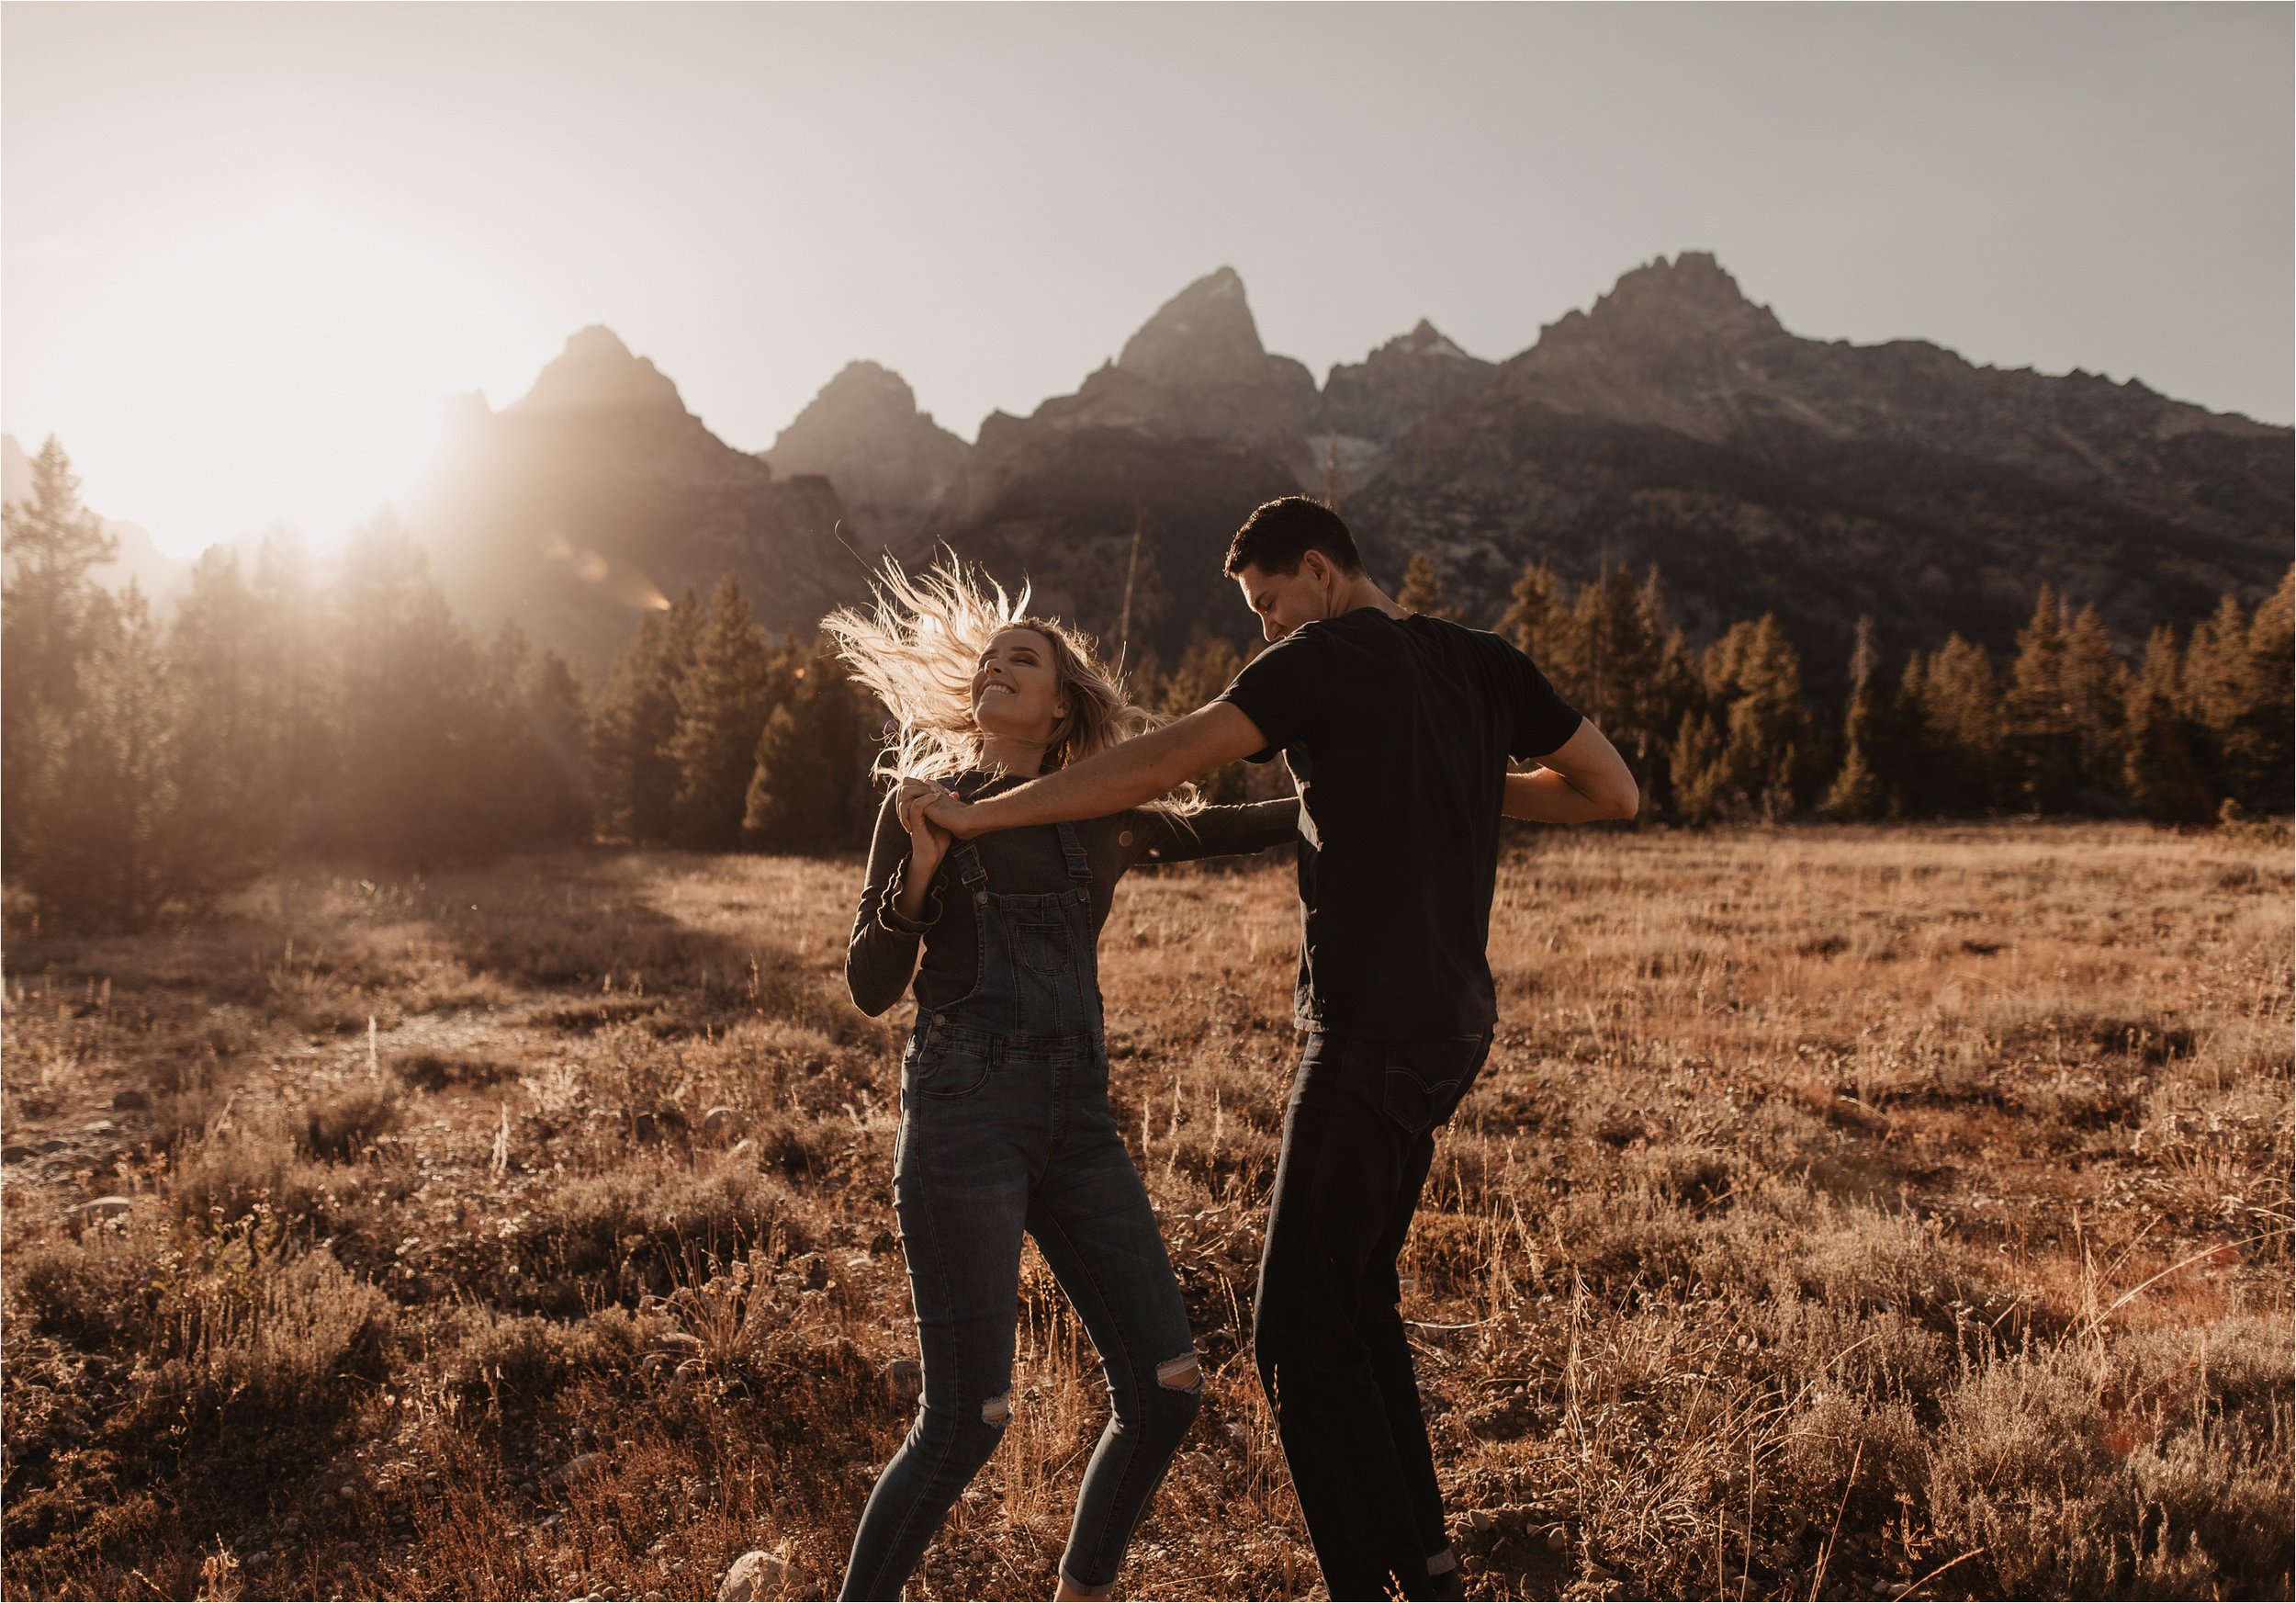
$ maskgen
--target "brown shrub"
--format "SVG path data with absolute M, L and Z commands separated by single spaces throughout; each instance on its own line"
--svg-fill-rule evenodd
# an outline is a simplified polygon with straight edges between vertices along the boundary
M 2187 1343 L 2141 1342 L 2112 1348 L 2076 1342 L 2004 1355 L 1975 1371 L 1945 1397 L 1924 1492 L 1941 1542 L 1985 1550 L 1985 1569 L 2009 1595 L 2154 1597 L 2221 1596 L 2227 1575 L 2237 1577 L 2240 1596 L 2285 1596 L 2296 1529 L 2290 1511 L 2287 1349 L 2255 1320 L 2240 1320 L 2204 1338 L 2197 1355 Z
M 404 1083 L 424 1091 L 436 1092 L 450 1088 L 482 1088 L 517 1076 L 516 1067 L 491 1058 L 443 1051 L 421 1051 L 395 1057 L 392 1067 L 394 1074 Z
M 318 1158 L 339 1163 L 354 1159 L 399 1122 L 400 1107 L 390 1089 L 379 1084 L 359 1084 L 345 1088 L 310 1104 L 305 1111 L 299 1142 L 302 1150 Z
M 327 1176 L 324 1167 L 301 1157 L 298 1136 L 289 1135 L 282 1120 L 268 1114 L 235 1119 L 226 1115 L 213 1125 L 208 1138 L 193 1145 L 176 1164 L 167 1193 L 175 1214 L 197 1225 L 227 1225 L 249 1216 L 260 1204 L 267 1204 L 281 1219 L 293 1224 L 316 1223 L 322 1212 Z
M 173 1265 L 177 1274 L 162 1281 L 156 1369 L 150 1383 L 157 1401 L 178 1401 L 192 1417 L 208 1416 L 241 1434 L 284 1427 L 299 1433 L 332 1417 L 347 1402 L 349 1383 L 381 1379 L 394 1324 L 390 1304 L 378 1290 L 347 1273 L 324 1247 L 303 1252 L 288 1251 L 276 1233 L 268 1242 L 259 1214 L 245 1228 L 227 1234 Z
M 572 1180 L 543 1201 L 521 1244 L 528 1270 L 553 1283 L 545 1304 L 569 1312 L 604 1301 L 633 1303 L 646 1293 L 665 1294 L 714 1259 L 731 1261 L 769 1244 L 802 1252 L 808 1239 L 803 1210 L 782 1181 L 739 1164 L 698 1173 L 665 1161 Z

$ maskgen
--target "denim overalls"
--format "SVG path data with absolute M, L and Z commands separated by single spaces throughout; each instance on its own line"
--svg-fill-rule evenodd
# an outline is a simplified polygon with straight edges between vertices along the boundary
M 1071 884 L 1064 891 L 1013 896 L 992 891 L 973 843 L 959 842 L 950 855 L 980 933 L 978 983 L 962 999 L 920 1016 L 904 1063 L 894 1189 L 924 1364 L 923 1403 L 910 1433 L 872 1491 L 855 1538 L 842 1597 L 895 1598 L 957 1496 L 995 1450 L 1008 1422 L 1022 1232 L 1031 1236 L 1100 1351 L 1113 1413 L 1085 1473 L 1062 1569 L 1072 1585 L 1093 1591 L 1110 1586 L 1133 1529 L 1199 1405 L 1199 1382 L 1186 1310 L 1143 1187 L 1109 1112 L 1088 860 L 1072 824 L 1055 826 Z

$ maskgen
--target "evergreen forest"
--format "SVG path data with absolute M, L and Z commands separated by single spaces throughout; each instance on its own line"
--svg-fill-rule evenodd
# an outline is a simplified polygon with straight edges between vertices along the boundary
M 452 615 L 414 537 L 388 514 L 366 525 L 324 577 L 291 534 L 267 536 L 251 565 L 219 548 L 203 557 L 166 621 L 135 588 L 112 595 L 91 576 L 114 552 L 101 520 L 83 507 L 68 457 L 52 438 L 35 459 L 31 498 L 6 509 L 5 619 L 0 624 L 0 841 L 12 919 L 69 927 L 129 928 L 197 908 L 292 856 L 422 867 L 602 839 L 710 851 L 835 853 L 865 846 L 879 798 L 869 772 L 886 724 L 813 638 L 770 636 L 734 579 L 648 613 L 600 674 L 506 627 L 484 640 Z M 1500 626 L 1618 746 L 1645 790 L 1643 822 L 1687 825 L 1820 817 L 1850 821 L 2019 814 L 2133 817 L 2185 825 L 2291 808 L 2291 581 L 2249 610 L 2234 595 L 2187 633 L 2160 626 L 2133 659 L 2115 648 L 2092 607 L 2073 608 L 2045 586 L 2006 661 L 1956 635 L 1897 664 L 1881 661 L 1862 619 L 1845 706 L 1813 706 L 1796 652 L 1771 616 L 1740 621 L 1699 649 L 1669 622 L 1660 573 L 1616 570 L 1574 590 L 1542 564 L 1523 573 Z M 1130 676 L 1145 703 L 1174 716 L 1215 696 L 1244 660 L 1226 639 L 1203 636 L 1173 666 L 1142 660 Z M 1414 559 L 1398 598 L 1419 612 L 1448 614 L 1430 565 Z M 1210 800 L 1240 799 L 1247 776 L 1234 767 L 1206 783 Z

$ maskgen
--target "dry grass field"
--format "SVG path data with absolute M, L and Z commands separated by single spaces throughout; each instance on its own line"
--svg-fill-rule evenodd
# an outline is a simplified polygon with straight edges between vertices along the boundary
M 1505 1017 L 1489 1071 L 1443 1140 L 1405 1268 L 1429 1415 L 1477 1597 L 2289 1597 L 2291 1584 L 2291 884 L 2287 833 L 2005 826 L 1523 835 L 1509 848 L 1491 939 Z M 745 1549 L 774 1550 L 785 1596 L 830 1594 L 865 1491 L 906 1426 L 913 1340 L 888 1197 L 899 1020 L 866 1021 L 842 997 L 841 959 L 858 864 L 597 851 L 411 879 L 275 876 L 210 926 L 130 939 L 10 938 L 5 996 L 5 1497 L 0 1579 L 7 1597 L 707 1597 Z M 1308 1597 L 1319 1583 L 1249 1362 L 1249 1288 L 1289 1065 L 1289 988 L 1297 930 L 1288 866 L 1142 874 L 1120 891 L 1104 945 L 1116 1087 L 1210 1360 L 1207 1405 L 1134 1547 L 1127 1596 Z M 917 1597 L 1043 1596 L 1102 1405 L 1088 1346 L 1032 1259 L 1011 1432 L 911 1584 Z

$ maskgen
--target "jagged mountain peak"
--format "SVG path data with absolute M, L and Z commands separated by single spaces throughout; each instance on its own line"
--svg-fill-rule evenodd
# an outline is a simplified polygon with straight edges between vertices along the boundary
M 1240 276 L 1231 266 L 1223 266 L 1190 284 L 1165 304 L 1125 344 L 1117 361 L 1117 368 L 1157 384 L 1182 385 L 1264 382 L 1266 375 L 1266 358 Z
M 863 358 L 846 363 L 822 389 L 822 396 L 835 390 L 840 395 L 895 395 L 911 406 L 917 406 L 917 390 L 912 390 L 907 380 L 884 364 Z
M 831 482 L 850 520 L 864 535 L 896 544 L 913 534 L 962 470 L 970 447 L 917 407 L 914 390 L 899 374 L 872 360 L 855 360 L 842 367 L 760 455 L 778 475 L 820 474 Z
M 603 325 L 592 324 L 570 335 L 562 353 L 544 367 L 529 392 L 515 406 L 526 412 L 562 410 L 603 411 L 669 411 L 684 417 L 686 409 L 673 381 L 660 372 L 650 359 L 634 355 L 619 336 Z
M 1374 359 L 1384 354 L 1411 356 L 1429 356 L 1472 362 L 1480 361 L 1440 332 L 1430 321 L 1422 317 L 1407 333 L 1390 339 L 1371 354 Z
M 898 428 L 918 421 L 936 428 L 929 414 L 918 408 L 913 388 L 898 372 L 869 359 L 855 359 L 841 367 L 778 435 L 773 446 L 760 454 L 771 458 L 793 440 L 821 427 L 849 427 L 864 421 Z
M 1587 314 L 1568 316 L 1558 328 L 1581 326 L 1592 332 L 1661 337 L 1712 333 L 1775 334 L 1784 332 L 1772 310 L 1747 299 L 1735 278 L 1710 252 L 1684 251 L 1671 260 L 1659 256 L 1622 275 Z
M 788 426 L 780 431 L 773 446 L 760 455 L 774 462 L 778 471 L 823 471 L 816 467 L 793 468 L 781 459 L 785 454 L 817 455 L 828 436 L 850 436 L 855 430 L 869 431 L 923 429 L 938 435 L 947 434 L 917 406 L 914 389 L 899 373 L 869 359 L 851 360 L 827 381 Z

